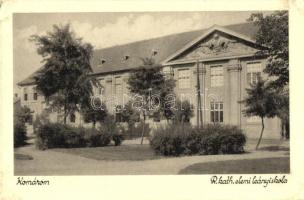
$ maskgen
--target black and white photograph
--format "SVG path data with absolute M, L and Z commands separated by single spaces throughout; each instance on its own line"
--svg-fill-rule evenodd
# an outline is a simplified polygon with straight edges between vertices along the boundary
M 13 82 L 14 98 L 13 102 L 14 176 L 140 175 L 190 175 L 231 174 L 290 174 L 289 63 L 289 10 L 263 10 L 245 11 L 192 11 L 126 12 L 20 13 L 13 13 Z

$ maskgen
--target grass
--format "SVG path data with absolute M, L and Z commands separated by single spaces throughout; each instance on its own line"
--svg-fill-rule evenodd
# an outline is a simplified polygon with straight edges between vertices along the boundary
M 262 139 L 261 143 L 258 150 L 263 151 L 289 151 L 289 141 L 276 139 L 270 139 L 264 138 L 266 139 Z M 248 139 L 246 143 L 245 150 L 250 151 L 255 150 L 256 145 L 258 141 L 258 139 L 254 139 L 250 138 L 252 139 Z
M 146 144 L 142 145 L 138 145 L 133 144 L 133 145 L 110 146 L 104 147 L 84 148 L 80 148 L 58 149 L 52 149 L 59 152 L 68 153 L 88 158 L 98 160 L 120 160 L 118 161 L 126 160 L 130 161 L 149 160 L 162 158 L 161 156 L 155 155 L 154 151 L 149 147 L 151 146 Z
M 290 162 L 289 157 L 283 157 L 281 158 L 271 158 L 253 159 L 235 160 L 223 161 L 203 163 L 197 163 L 189 166 L 181 170 L 178 174 L 265 174 L 286 173 L 290 173 Z

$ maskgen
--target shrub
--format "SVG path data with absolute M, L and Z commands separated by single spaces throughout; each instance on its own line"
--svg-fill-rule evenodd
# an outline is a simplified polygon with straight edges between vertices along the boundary
M 123 135 L 124 130 L 123 126 L 121 126 L 115 122 L 115 120 L 113 116 L 112 115 L 108 115 L 105 119 L 103 123 L 101 123 L 100 132 L 107 137 L 109 137 L 110 141 L 113 140 L 113 141 L 115 145 L 116 146 L 120 145 L 124 139 Z
M 231 126 L 215 125 L 208 125 L 203 128 L 192 127 L 189 125 L 178 125 L 170 125 L 166 127 L 161 127 L 156 130 L 154 134 L 150 139 L 150 144 L 155 153 L 160 154 L 167 156 L 178 156 L 182 154 L 185 155 L 202 154 L 206 155 L 217 154 L 224 154 L 241 153 L 244 151 L 243 147 L 246 142 L 246 138 L 242 131 L 236 127 Z
M 18 122 L 15 121 L 14 124 L 14 147 L 18 147 L 24 145 L 27 138 L 26 135 L 26 128 L 24 123 Z
M 14 106 L 14 147 L 17 147 L 25 145 L 26 143 L 27 136 L 26 135 L 26 128 L 25 123 L 30 120 L 31 116 L 31 112 L 29 108 L 24 106 L 23 108 L 21 105 L 15 103 Z
M 111 141 L 111 139 L 110 135 L 106 134 L 101 134 L 100 131 L 98 131 L 94 129 L 89 129 L 84 132 L 86 132 L 85 136 L 86 144 L 87 147 L 100 147 L 109 145 Z
M 63 134 L 64 130 L 65 128 L 66 130 L 66 126 L 63 125 L 58 123 L 47 123 L 40 126 L 39 127 L 36 134 L 36 147 L 39 149 L 44 149 L 60 147 L 65 147 L 65 138 Z
M 65 125 L 58 123 L 47 123 L 41 125 L 37 128 L 36 139 L 36 146 L 38 149 L 61 148 L 66 148 L 89 147 L 98 147 L 105 146 L 109 145 L 112 139 L 116 146 L 121 144 L 124 138 L 117 132 L 109 132 L 93 129 L 78 128 Z

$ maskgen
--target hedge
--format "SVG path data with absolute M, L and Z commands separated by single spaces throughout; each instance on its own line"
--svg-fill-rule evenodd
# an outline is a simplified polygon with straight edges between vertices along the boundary
M 198 154 L 204 155 L 219 154 L 227 154 L 244 153 L 244 146 L 246 142 L 246 138 L 242 130 L 234 126 L 220 125 L 207 125 L 202 128 L 197 128 L 190 125 L 183 125 L 185 126 L 175 124 L 164 127 L 158 128 L 150 139 L 150 144 L 155 153 L 167 156 L 191 155 Z
M 53 148 L 67 148 L 90 147 L 100 147 L 109 145 L 112 140 L 116 146 L 121 144 L 123 138 L 120 134 L 115 132 L 113 133 L 106 132 L 102 132 L 101 130 L 71 127 L 72 126 L 65 125 L 58 123 L 47 123 L 39 126 L 36 132 L 36 147 L 43 150 Z
M 25 143 L 26 145 L 26 138 L 27 140 L 26 132 L 26 128 L 25 124 L 19 121 L 15 120 L 14 123 L 14 147 L 19 147 L 24 145 Z

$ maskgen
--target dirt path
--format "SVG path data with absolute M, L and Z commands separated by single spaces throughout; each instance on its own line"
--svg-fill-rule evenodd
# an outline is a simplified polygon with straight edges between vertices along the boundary
M 189 156 L 174 158 L 165 158 L 156 160 L 136 161 L 111 161 L 95 160 L 82 157 L 75 155 L 58 152 L 52 150 L 40 151 L 36 150 L 32 145 L 16 149 L 15 152 L 18 153 L 31 155 L 34 159 L 32 160 L 15 160 L 15 175 L 117 175 L 121 174 L 128 175 L 152 175 L 162 174 L 171 175 L 178 174 L 179 171 L 192 164 L 206 162 L 245 159 L 265 158 L 276 157 L 285 157 L 289 156 L 286 151 L 253 151 L 252 153 L 248 153 L 236 155 L 219 155 L 197 156 Z

